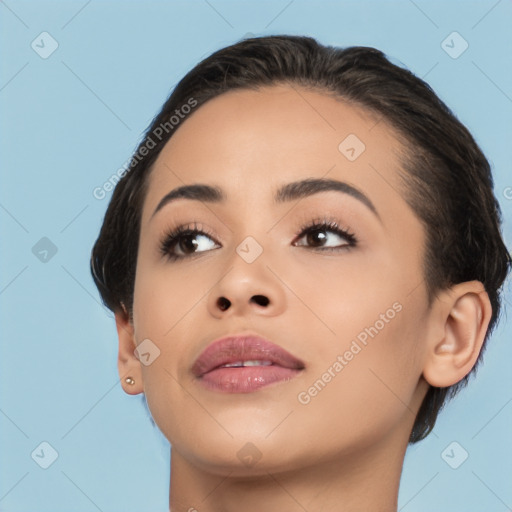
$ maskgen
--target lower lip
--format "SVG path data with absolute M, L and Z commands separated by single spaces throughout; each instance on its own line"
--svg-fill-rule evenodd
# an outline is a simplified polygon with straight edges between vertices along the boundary
M 228 367 L 218 368 L 202 375 L 199 379 L 204 386 L 211 390 L 228 393 L 249 393 L 278 382 L 288 381 L 297 376 L 302 371 L 300 370 L 286 368 L 276 365 L 271 365 L 267 366 L 237 367 Z

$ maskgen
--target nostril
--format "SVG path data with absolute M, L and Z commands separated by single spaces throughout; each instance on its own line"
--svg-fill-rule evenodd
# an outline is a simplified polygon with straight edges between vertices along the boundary
M 269 302 L 269 300 L 267 297 L 260 295 L 254 295 L 251 300 L 262 306 L 267 306 Z
M 223 297 L 222 297 L 217 300 L 217 303 L 220 309 L 223 311 L 229 308 L 230 304 L 230 301 L 227 299 Z

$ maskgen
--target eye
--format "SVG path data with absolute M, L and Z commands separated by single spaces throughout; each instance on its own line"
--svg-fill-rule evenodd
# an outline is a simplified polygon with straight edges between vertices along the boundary
M 324 251 L 335 251 L 349 248 L 355 246 L 357 241 L 354 234 L 345 229 L 341 228 L 335 220 L 327 219 L 314 221 L 302 227 L 298 235 L 299 239 L 305 238 L 307 244 L 296 244 L 300 246 L 309 245 Z M 335 236 L 329 236 L 329 232 Z
M 160 253 L 172 261 L 185 258 L 197 253 L 212 250 L 217 243 L 213 241 L 212 235 L 207 232 L 194 223 L 193 229 L 190 225 L 182 225 L 164 235 L 163 239 L 160 245 Z
M 160 253 L 171 261 L 179 260 L 220 247 L 211 234 L 194 222 L 193 225 L 181 225 L 165 234 L 160 244 Z M 298 246 L 307 246 L 322 251 L 336 251 L 345 250 L 355 246 L 357 242 L 355 235 L 340 227 L 336 221 L 331 219 L 321 219 L 309 223 L 301 227 L 297 237 L 299 241 L 304 238 L 306 243 L 294 243 Z

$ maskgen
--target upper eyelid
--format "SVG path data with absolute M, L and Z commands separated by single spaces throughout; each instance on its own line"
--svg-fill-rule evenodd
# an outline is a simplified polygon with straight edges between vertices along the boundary
M 301 234 L 304 230 L 313 228 L 316 226 L 324 226 L 331 230 L 349 231 L 349 228 L 345 228 L 343 223 L 340 222 L 333 217 L 316 217 L 314 218 L 300 223 L 300 227 L 296 228 L 296 234 Z M 200 233 L 208 236 L 215 237 L 212 233 L 213 230 L 196 221 L 192 221 L 192 222 L 178 223 L 173 227 L 165 228 L 163 231 L 163 237 L 174 233 L 178 235 L 182 234 L 187 231 Z M 329 226 L 330 223 L 337 223 L 338 227 Z

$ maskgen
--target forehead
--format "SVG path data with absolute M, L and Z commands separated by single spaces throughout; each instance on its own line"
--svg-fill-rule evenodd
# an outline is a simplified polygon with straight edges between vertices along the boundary
M 305 89 L 296 85 L 277 85 L 254 90 L 235 90 L 222 94 L 207 102 L 183 120 L 154 163 L 143 214 L 147 219 L 163 195 L 173 188 L 191 183 L 217 184 L 227 191 L 228 199 L 270 203 L 273 192 L 283 183 L 310 177 L 324 177 L 343 180 L 378 196 L 383 192 L 395 193 L 398 187 L 397 174 L 400 153 L 403 149 L 391 127 L 374 113 L 322 91 Z

